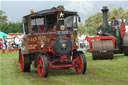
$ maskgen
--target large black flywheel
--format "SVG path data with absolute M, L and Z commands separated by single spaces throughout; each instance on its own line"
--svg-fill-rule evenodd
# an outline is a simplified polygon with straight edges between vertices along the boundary
M 70 39 L 66 38 L 67 39 L 56 39 L 53 45 L 55 52 L 60 55 L 69 54 L 72 50 L 72 43 Z

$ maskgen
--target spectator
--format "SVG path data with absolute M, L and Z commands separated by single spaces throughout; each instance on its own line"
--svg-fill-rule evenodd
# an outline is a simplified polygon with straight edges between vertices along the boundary
M 0 39 L 0 49 L 2 49 L 2 39 Z
M 128 21 L 126 27 L 126 32 L 128 32 Z
M 87 49 L 89 45 L 88 40 L 88 36 L 90 35 L 86 34 L 85 41 L 84 42 L 86 50 Z
M 11 45 L 12 43 L 12 48 L 17 48 L 16 44 L 15 43 L 15 37 L 14 35 Z
M 19 47 L 20 41 L 18 37 L 19 36 L 16 36 L 14 42 L 15 40 L 15 43 L 17 47 L 18 49 Z
M 86 49 L 87 49 L 89 44 L 88 43 L 86 39 L 84 42 L 84 44 Z
M 19 46 L 21 49 L 22 45 L 22 39 L 20 39 L 19 42 Z
M 126 26 L 127 24 L 126 18 L 125 20 L 123 16 L 121 16 L 121 17 L 118 22 L 119 22 L 119 28 L 122 21 L 123 21 Z
M 7 41 L 5 36 L 4 35 L 2 41 L 3 45 L 3 49 L 6 49 L 7 47 Z
M 114 27 L 118 26 L 118 22 L 115 17 L 113 17 L 111 22 L 111 26 Z
M 12 45 L 10 41 L 9 41 L 7 46 L 8 48 L 12 48 Z
M 112 32 L 115 33 L 117 31 L 115 30 L 118 26 L 118 22 L 115 17 L 113 17 L 111 23 L 112 28 Z
M 84 46 L 85 36 L 80 34 L 79 33 L 78 38 L 80 46 L 80 48 L 83 48 Z

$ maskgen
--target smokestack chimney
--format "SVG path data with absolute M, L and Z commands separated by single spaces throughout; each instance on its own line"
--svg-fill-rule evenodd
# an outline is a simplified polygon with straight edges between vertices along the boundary
M 108 6 L 104 6 L 102 9 L 103 15 L 103 26 L 105 29 L 106 31 L 108 27 L 108 19 L 107 14 L 109 10 L 107 7 Z

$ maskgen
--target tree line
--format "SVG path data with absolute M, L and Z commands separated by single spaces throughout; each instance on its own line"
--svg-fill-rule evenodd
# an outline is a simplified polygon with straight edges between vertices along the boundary
M 1 10 L 0 11 L 0 31 L 7 33 L 23 33 L 23 27 L 22 22 L 8 22 L 7 17 L 5 14 L 6 13 Z
M 102 25 L 103 20 L 102 17 L 102 12 L 98 12 L 94 14 L 89 17 L 85 20 L 85 23 L 79 23 L 78 28 L 79 28 L 78 31 L 80 34 L 84 34 L 95 35 L 97 31 L 97 28 L 101 25 Z M 7 33 L 23 33 L 23 27 L 22 22 L 8 22 L 7 17 L 5 14 L 6 13 L 1 10 L 0 11 L 0 31 Z M 128 19 L 128 9 L 126 10 L 125 10 L 122 8 L 116 8 L 112 9 L 112 10 L 108 12 L 108 21 L 111 21 L 112 17 L 115 17 L 118 21 L 122 15 L 125 19 Z

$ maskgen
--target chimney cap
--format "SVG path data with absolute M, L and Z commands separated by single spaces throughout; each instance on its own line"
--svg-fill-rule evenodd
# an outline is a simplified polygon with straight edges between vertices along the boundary
M 107 6 L 103 6 L 102 11 L 103 12 L 108 12 L 109 10 Z

